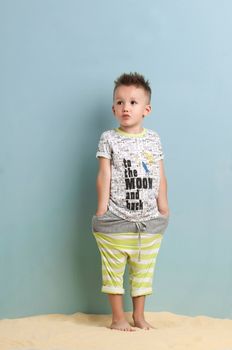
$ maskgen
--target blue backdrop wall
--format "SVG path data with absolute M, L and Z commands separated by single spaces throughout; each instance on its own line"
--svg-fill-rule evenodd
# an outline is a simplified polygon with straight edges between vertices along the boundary
M 0 316 L 4 318 L 47 313 L 110 313 L 107 297 L 100 292 L 101 282 L 100 257 L 91 230 L 91 218 L 96 209 L 95 181 L 98 165 L 94 155 L 101 132 L 117 125 L 111 112 L 113 80 L 123 72 L 138 71 L 150 80 L 153 91 L 152 101 L 153 112 L 145 121 L 145 127 L 155 129 L 160 135 L 165 155 L 165 165 L 168 182 L 171 217 L 158 259 L 154 284 L 154 294 L 147 298 L 146 311 L 166 311 L 189 315 L 207 315 L 217 317 L 232 317 L 232 256 L 231 252 L 232 240 L 231 208 L 232 182 L 231 102 L 232 74 L 231 16 L 232 4 L 229 0 L 163 1 L 146 0 L 142 2 L 130 0 L 122 1 L 54 1 L 6 0 L 0 2 L 1 49 L 0 66 L 1 73 L 0 182 L 1 187 L 0 254 Z M 132 310 L 128 291 L 125 298 L 126 311 Z

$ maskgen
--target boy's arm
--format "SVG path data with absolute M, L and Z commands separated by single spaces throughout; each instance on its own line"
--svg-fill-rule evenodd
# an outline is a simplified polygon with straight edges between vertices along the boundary
M 105 158 L 103 157 L 99 157 L 99 168 L 97 177 L 96 184 L 98 199 L 98 204 L 97 208 L 96 215 L 97 216 L 103 215 L 107 210 L 110 194 L 110 188 L 111 172 L 111 168 L 110 159 Z
M 167 180 L 165 175 L 164 168 L 163 160 L 161 160 L 159 161 L 160 165 L 160 183 L 159 192 L 157 200 L 158 209 L 160 213 L 164 215 L 168 215 L 169 213 L 168 203 L 167 192 Z

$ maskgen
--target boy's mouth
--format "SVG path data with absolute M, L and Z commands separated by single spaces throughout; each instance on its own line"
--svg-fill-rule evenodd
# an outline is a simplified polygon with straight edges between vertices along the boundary
M 123 118 L 130 117 L 130 115 L 128 114 L 123 114 L 123 116 L 122 114 Z

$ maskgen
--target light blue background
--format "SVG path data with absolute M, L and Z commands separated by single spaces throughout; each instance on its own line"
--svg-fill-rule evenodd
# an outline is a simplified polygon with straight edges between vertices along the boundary
M 101 132 L 117 125 L 111 112 L 113 80 L 123 72 L 138 71 L 150 80 L 153 92 L 152 98 L 153 112 L 145 121 L 145 127 L 155 129 L 160 135 L 165 155 L 165 165 L 168 183 L 171 218 L 158 259 L 154 284 L 154 294 L 147 298 L 146 311 L 166 311 L 181 314 L 232 318 L 232 256 L 231 252 L 232 240 L 231 208 L 232 188 L 232 144 L 231 140 L 232 120 L 231 114 L 232 68 L 231 20 L 232 4 L 229 0 L 163 1 L 120 1 L 104 0 L 96 1 L 6 0 L 0 2 L 1 48 L 1 100 L 0 153 L 1 204 L 0 235 L 0 316 L 4 318 L 49 313 L 110 313 L 107 297 L 100 292 L 101 282 L 100 258 L 95 241 L 91 234 L 91 218 L 96 208 L 95 180 L 98 166 L 95 154 Z M 128 291 L 125 300 L 125 310 L 132 310 Z

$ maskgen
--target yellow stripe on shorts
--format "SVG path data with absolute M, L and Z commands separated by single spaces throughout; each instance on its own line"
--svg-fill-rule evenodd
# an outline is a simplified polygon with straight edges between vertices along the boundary
M 140 233 L 140 247 L 138 243 L 138 233 L 131 232 L 115 233 L 110 233 L 93 232 L 101 255 L 102 267 L 102 292 L 112 294 L 124 294 L 123 281 L 123 276 L 127 262 L 129 266 L 131 296 L 147 295 L 152 293 L 152 282 L 156 260 L 159 251 L 163 236 L 162 234 L 156 234 Z M 140 251 L 140 260 L 137 258 Z

